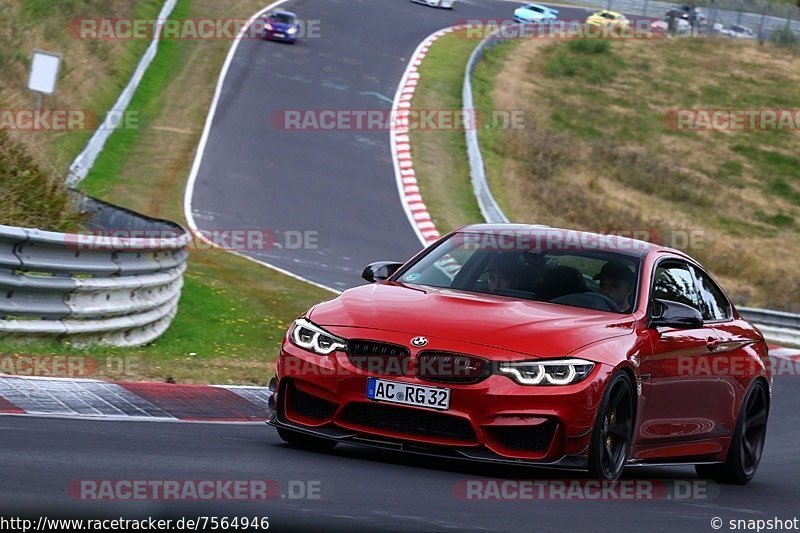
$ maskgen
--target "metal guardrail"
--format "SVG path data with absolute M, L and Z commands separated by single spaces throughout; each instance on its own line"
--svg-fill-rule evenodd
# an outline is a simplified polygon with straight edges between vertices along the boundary
M 508 223 L 508 219 L 491 193 L 486 177 L 484 164 L 480 147 L 477 128 L 466 128 L 465 134 L 472 186 L 482 214 L 486 221 L 492 223 Z M 475 68 L 487 49 L 492 47 L 503 41 L 499 38 L 494 38 L 490 35 L 479 43 L 471 54 L 467 64 L 462 91 L 462 106 L 465 116 L 475 116 L 475 109 L 471 79 Z
M 751 322 L 758 325 L 765 337 L 777 343 L 800 346 L 800 314 L 745 307 L 736 307 L 742 317 Z
M 476 128 L 467 128 L 466 139 L 470 169 L 474 193 L 486 222 L 493 223 L 508 223 L 508 219 L 493 197 L 486 178 L 484 165 Z M 757 325 L 768 340 L 800 346 L 800 315 L 778 311 L 745 307 L 736 307 L 743 318 Z M 465 117 L 475 112 L 472 90 L 472 76 L 478 63 L 488 49 L 504 41 L 501 35 L 494 33 L 489 35 L 476 46 L 470 57 L 466 68 L 463 89 L 463 101 L 462 105 Z
M 28 339 L 42 336 L 68 338 L 74 344 L 109 344 L 117 346 L 137 346 L 153 341 L 167 329 L 176 313 L 186 267 L 190 237 L 182 227 L 171 222 L 150 218 L 74 192 L 72 197 L 88 220 L 86 234 L 68 234 L 0 225 L 0 337 Z M 98 236 L 98 232 L 121 232 L 132 236 L 120 237 Z M 133 234 L 138 231 L 158 238 L 138 238 Z

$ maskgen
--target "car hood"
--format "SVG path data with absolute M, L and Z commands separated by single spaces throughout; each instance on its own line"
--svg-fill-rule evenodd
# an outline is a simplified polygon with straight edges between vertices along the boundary
M 308 318 L 322 327 L 351 327 L 407 333 L 411 337 L 421 335 L 429 337 L 465 342 L 538 357 L 559 357 L 569 354 L 581 347 L 601 340 L 633 333 L 634 319 L 630 316 L 541 302 L 530 301 L 445 289 L 388 283 L 363 286 L 348 290 L 336 298 L 319 304 L 309 313 Z

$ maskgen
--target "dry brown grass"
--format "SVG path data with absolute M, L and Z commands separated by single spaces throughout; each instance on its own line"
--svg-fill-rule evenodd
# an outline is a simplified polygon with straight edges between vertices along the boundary
M 155 14 L 161 3 L 157 0 L 85 0 L 59 3 L 40 0 L 0 0 L 0 40 L 4 43 L 0 54 L 0 109 L 33 109 L 36 103 L 35 96 L 26 89 L 31 56 L 34 48 L 62 54 L 62 64 L 56 95 L 44 97 L 43 107 L 47 109 L 88 109 L 102 117 L 105 111 L 117 96 L 147 44 L 143 41 L 78 39 L 67 30 L 70 21 L 77 18 L 130 18 L 140 13 Z M 67 165 L 91 132 L 38 131 L 9 131 L 10 136 L 24 144 L 38 165 L 53 175 L 63 176 Z
M 800 75 L 796 55 L 775 48 L 748 43 L 676 40 L 612 42 L 610 55 L 595 60 L 606 63 L 611 74 L 603 83 L 589 82 L 586 70 L 575 76 L 547 75 L 548 62 L 568 45 L 534 40 L 521 43 L 505 61 L 492 91 L 491 106 L 496 109 L 525 109 L 528 119 L 526 132 L 506 131 L 483 145 L 500 162 L 486 169 L 507 201 L 512 220 L 603 231 L 626 229 L 653 229 L 665 236 L 677 230 L 702 231 L 702 240 L 686 250 L 710 267 L 737 303 L 800 311 L 800 240 L 795 237 L 800 220 L 800 169 L 791 165 L 800 153 L 800 134 L 793 132 L 693 132 L 669 130 L 662 120 L 667 110 L 687 108 L 796 108 Z M 769 183 L 781 174 L 784 188 L 776 193 Z

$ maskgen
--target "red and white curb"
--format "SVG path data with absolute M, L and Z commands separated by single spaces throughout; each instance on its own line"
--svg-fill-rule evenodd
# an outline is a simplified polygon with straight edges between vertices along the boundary
M 111 382 L 89 379 L 71 379 L 24 377 L 2 375 L 0 379 L 0 414 L 66 417 L 79 417 L 103 419 L 222 422 L 261 422 L 265 420 L 270 392 L 264 387 L 212 386 L 202 385 L 182 385 L 157 382 Z
M 434 223 L 420 192 L 414 168 L 410 139 L 410 129 L 407 124 L 414 94 L 420 79 L 419 68 L 433 43 L 442 37 L 466 26 L 460 25 L 439 30 L 428 36 L 415 50 L 398 87 L 392 107 L 392 116 L 402 124 L 393 126 L 390 132 L 390 142 L 399 194 L 408 219 L 423 245 L 427 246 L 438 240 L 441 236 Z M 451 276 L 460 268 L 451 257 L 447 256 L 436 265 Z
M 390 143 L 398 189 L 404 209 L 411 224 L 423 245 L 427 246 L 441 237 L 432 219 L 420 192 L 414 168 L 410 140 L 410 130 L 407 124 L 393 126 L 390 132 Z M 414 94 L 420 79 L 419 69 L 432 44 L 445 35 L 465 26 L 455 26 L 440 30 L 430 35 L 420 44 L 412 55 L 398 88 L 393 102 L 392 116 L 403 122 L 408 118 Z

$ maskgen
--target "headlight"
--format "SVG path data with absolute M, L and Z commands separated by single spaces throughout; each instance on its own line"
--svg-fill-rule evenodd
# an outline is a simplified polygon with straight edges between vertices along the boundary
M 307 320 L 303 318 L 299 318 L 294 323 L 290 334 L 290 338 L 293 343 L 299 347 L 321 355 L 327 355 L 337 350 L 345 349 L 346 345 L 346 341 L 326 331 Z
M 297 33 L 297 28 L 290 28 L 287 30 L 287 34 L 293 34 Z
M 268 30 L 272 31 L 273 30 L 273 26 L 269 23 L 266 23 L 265 25 L 265 29 Z
M 594 363 L 580 359 L 564 359 L 558 360 L 518 362 L 500 363 L 499 371 L 506 374 L 517 382 L 524 385 L 566 385 L 576 383 L 586 378 L 594 367 Z

